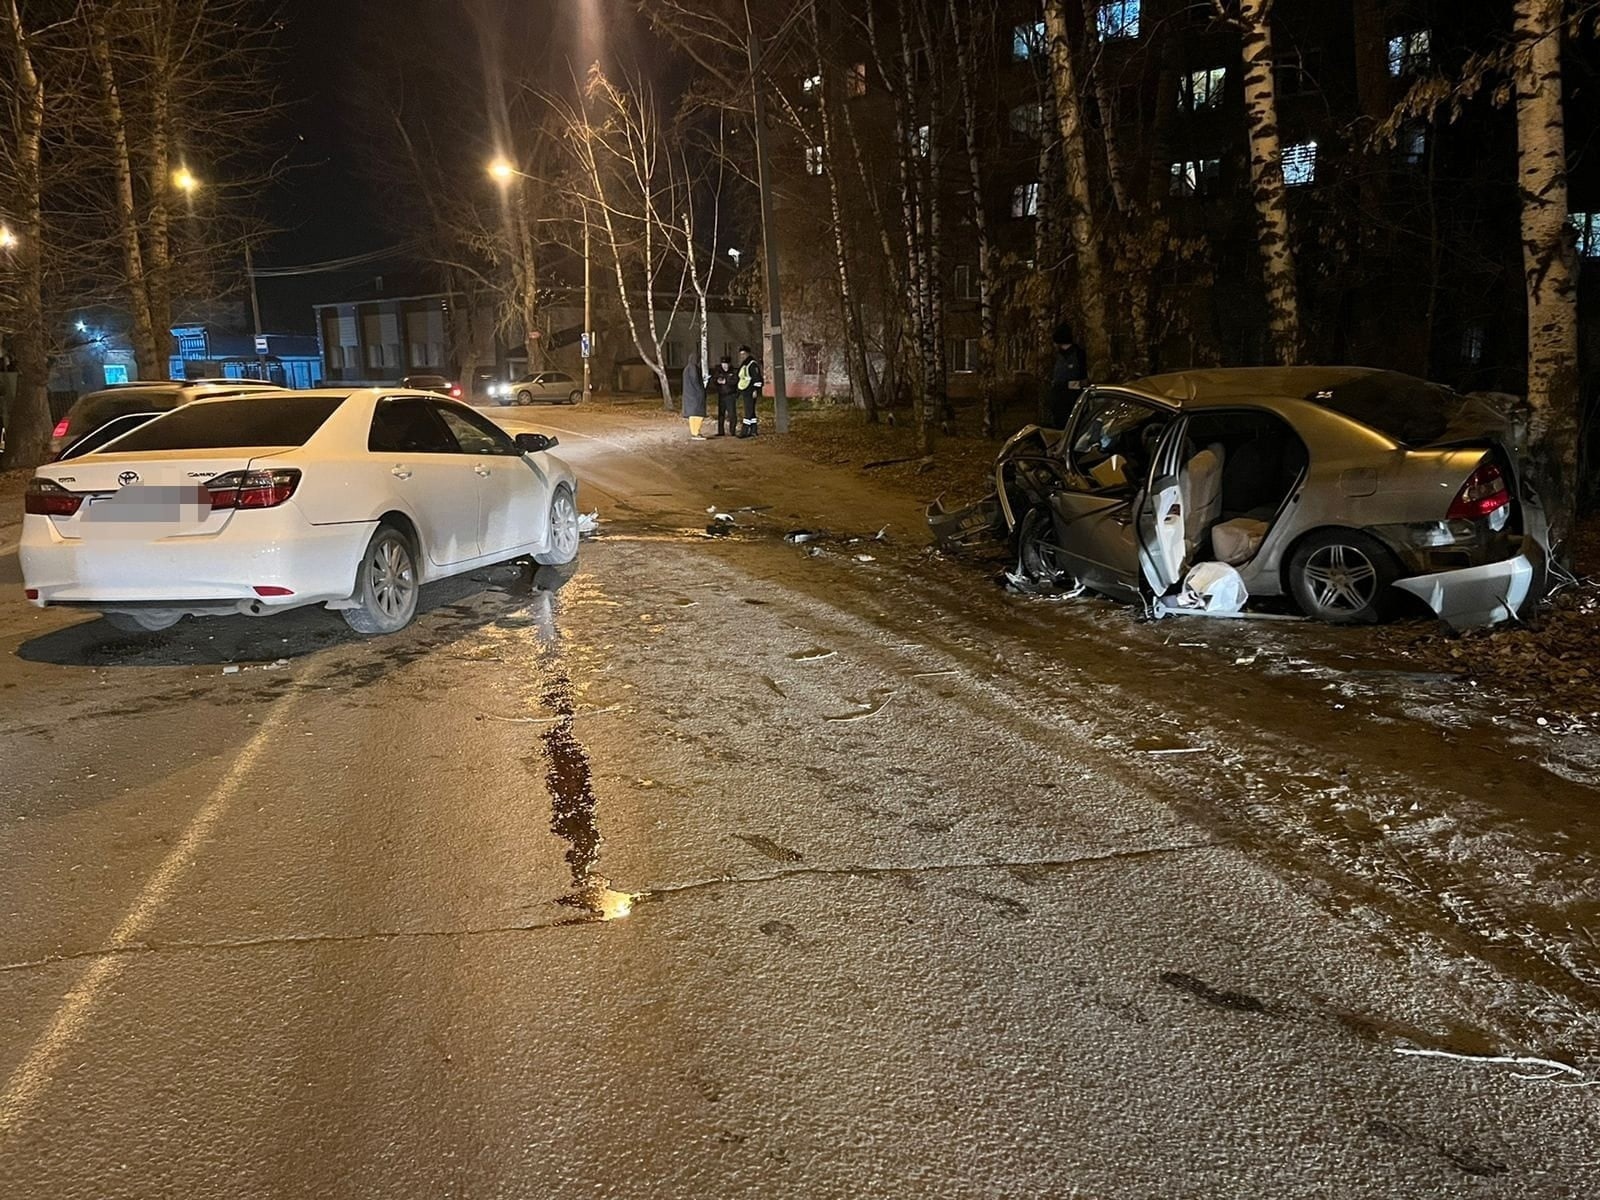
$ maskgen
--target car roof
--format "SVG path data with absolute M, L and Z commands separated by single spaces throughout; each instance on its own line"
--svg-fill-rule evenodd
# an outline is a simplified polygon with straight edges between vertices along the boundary
M 1169 404 L 1186 409 L 1225 407 L 1243 401 L 1305 401 L 1316 393 L 1367 377 L 1393 375 L 1396 380 L 1411 380 L 1409 376 L 1362 367 L 1292 367 L 1205 368 L 1173 372 L 1147 377 L 1122 386 Z

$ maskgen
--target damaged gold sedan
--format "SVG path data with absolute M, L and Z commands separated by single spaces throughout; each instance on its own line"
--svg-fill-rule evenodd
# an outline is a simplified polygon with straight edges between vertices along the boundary
M 957 513 L 935 504 L 928 515 L 936 539 L 947 548 L 1005 539 L 1017 553 L 1017 575 L 1029 585 L 1057 589 L 1080 588 L 1147 605 L 1157 615 L 1182 612 L 1237 615 L 1251 598 L 1288 597 L 1307 617 L 1341 624 L 1382 620 L 1402 592 L 1419 598 L 1456 629 L 1510 620 L 1545 588 L 1550 541 L 1543 507 L 1526 476 L 1524 438 L 1516 423 L 1482 396 L 1468 396 L 1398 373 L 1351 367 L 1194 369 L 1086 391 L 1062 432 L 1029 426 L 1010 439 L 996 460 L 994 495 Z

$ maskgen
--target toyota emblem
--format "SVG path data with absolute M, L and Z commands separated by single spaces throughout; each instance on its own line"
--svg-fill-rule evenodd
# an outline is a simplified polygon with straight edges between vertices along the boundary
M 126 486 L 140 482 L 140 477 L 136 472 L 130 471 L 126 471 L 118 475 L 118 481 L 120 485 Z

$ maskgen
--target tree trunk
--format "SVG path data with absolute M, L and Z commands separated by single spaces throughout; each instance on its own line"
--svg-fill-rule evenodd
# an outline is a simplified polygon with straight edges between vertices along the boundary
M 4 13 L 18 96 L 15 112 L 17 145 L 12 149 L 14 180 L 18 190 L 17 241 L 11 249 L 16 290 L 16 318 L 11 338 L 18 374 L 17 389 L 5 423 L 6 444 L 0 467 L 11 469 L 37 466 L 47 458 L 52 428 L 48 397 L 48 364 L 43 307 L 43 242 L 41 152 L 45 110 L 45 89 L 34 67 L 29 41 L 16 0 L 10 0 Z
M 146 243 L 149 251 L 148 298 L 153 340 L 166 374 L 171 366 L 174 282 L 170 229 L 169 189 L 171 185 L 171 42 L 168 23 L 169 14 L 163 5 L 148 15 L 152 69 L 150 73 L 150 103 L 149 182 L 150 208 L 146 225 Z
M 964 27 L 956 0 L 947 1 L 959 77 L 971 213 L 977 246 L 980 331 L 977 369 L 979 377 L 982 431 L 984 437 L 993 438 L 999 433 L 999 408 L 996 381 L 997 324 L 995 298 L 997 281 L 987 215 L 975 92 L 974 46 L 968 43 L 968 34 L 976 30 L 974 25 Z
M 1561 60 L 1563 26 L 1560 0 L 1515 0 L 1513 15 L 1519 192 L 1521 197 L 1521 231 L 1528 314 L 1528 390 L 1532 445 L 1557 540 L 1570 531 L 1575 511 L 1578 480 L 1579 408 L 1576 271 L 1568 215 L 1568 199 Z
M 1065 0 L 1045 0 L 1043 13 L 1050 42 L 1050 63 L 1065 171 L 1064 180 L 1069 230 L 1073 246 L 1081 341 L 1087 353 L 1091 378 L 1107 370 L 1111 358 L 1108 312 L 1100 256 L 1100 237 L 1092 204 L 1077 66 L 1069 38 Z
M 132 329 L 132 339 L 139 376 L 143 379 L 163 379 L 167 373 L 156 346 L 133 187 L 133 171 L 129 153 L 126 124 L 110 50 L 109 39 L 103 17 L 97 14 L 89 20 L 90 50 L 98 72 L 103 111 L 111 144 L 111 159 L 116 188 L 116 221 L 122 245 Z
M 1273 0 L 1240 0 L 1239 19 L 1242 37 L 1243 84 L 1249 137 L 1252 190 L 1258 221 L 1258 240 L 1261 253 L 1273 359 L 1284 366 L 1297 363 L 1302 339 L 1295 265 L 1281 157 L 1270 14 Z
M 832 76 L 825 70 L 814 8 L 812 18 L 812 35 L 818 48 L 817 71 L 822 83 L 817 92 L 823 151 L 823 166 L 829 189 L 830 214 L 841 307 L 848 357 L 857 406 L 861 408 L 869 422 L 877 421 L 877 400 L 868 362 L 859 300 L 852 284 L 848 243 L 843 217 L 843 208 L 836 163 L 834 134 L 829 93 Z
M 1097 20 L 1099 0 L 1083 0 L 1085 27 L 1085 41 L 1088 48 L 1087 70 L 1094 92 L 1099 113 L 1107 166 L 1107 174 L 1115 206 L 1119 213 L 1127 214 L 1129 207 L 1129 191 L 1117 127 L 1115 92 L 1107 81 L 1104 66 L 1104 46 L 1099 37 Z

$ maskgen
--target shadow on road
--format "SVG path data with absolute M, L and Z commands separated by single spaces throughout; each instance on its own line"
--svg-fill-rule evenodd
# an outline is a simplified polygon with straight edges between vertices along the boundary
M 161 667 L 269 663 L 302 658 L 328 648 L 370 641 L 383 659 L 399 648 L 414 650 L 419 639 L 427 650 L 446 631 L 452 639 L 467 628 L 493 621 L 537 587 L 553 590 L 573 576 L 574 568 L 541 568 L 535 573 L 512 564 L 427 585 L 422 589 L 416 625 L 390 637 L 366 639 L 353 632 L 340 614 L 315 606 L 268 617 L 233 616 L 186 618 L 170 628 L 156 633 L 126 633 L 99 617 L 31 639 L 18 647 L 17 656 L 25 661 L 76 667 Z

